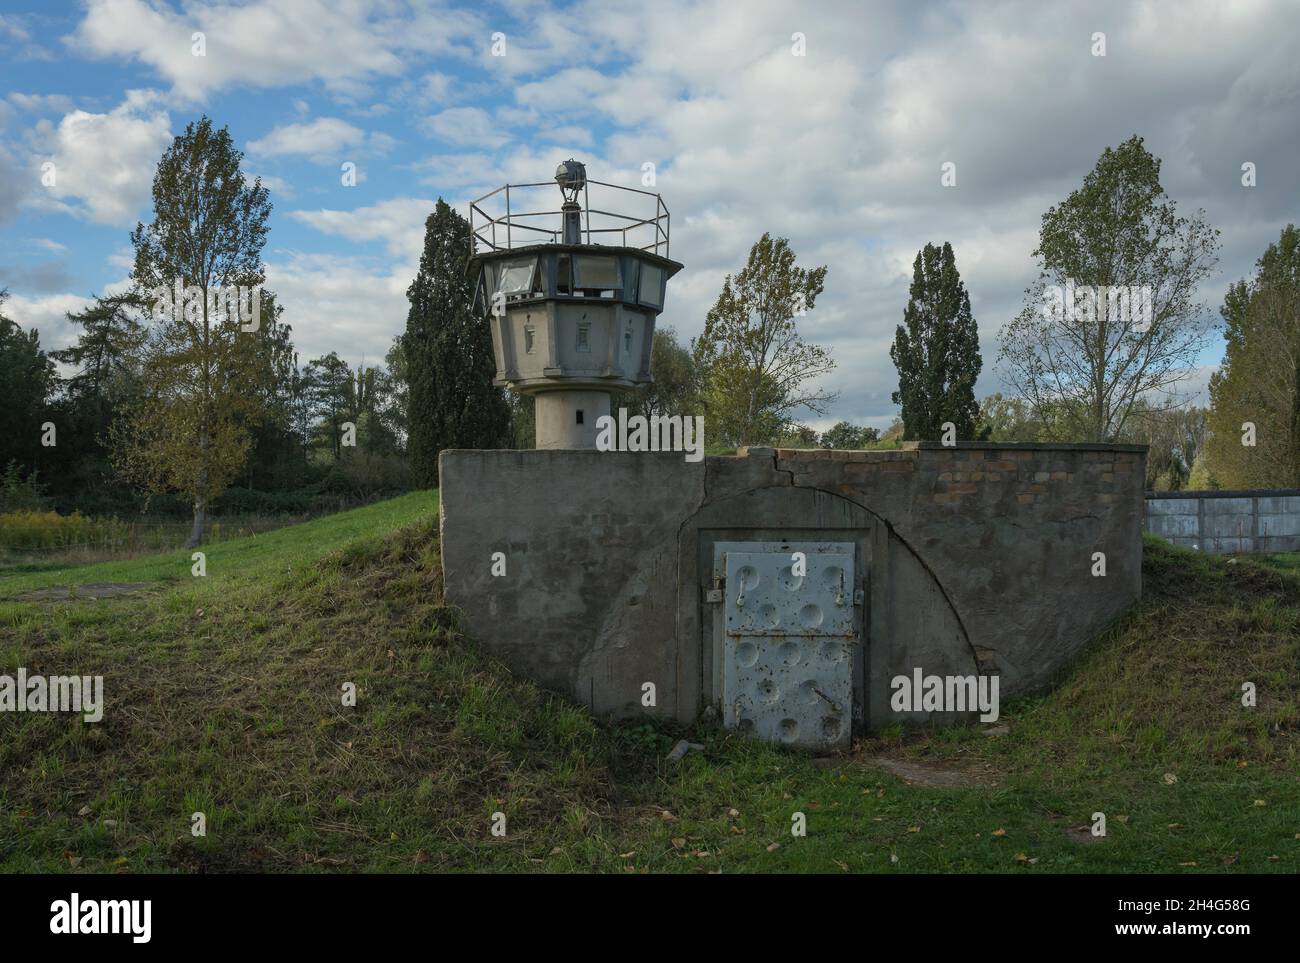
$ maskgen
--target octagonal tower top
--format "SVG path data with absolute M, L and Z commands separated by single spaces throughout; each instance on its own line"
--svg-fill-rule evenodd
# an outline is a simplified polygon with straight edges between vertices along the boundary
M 496 363 L 495 382 L 537 397 L 538 447 L 592 448 L 596 420 L 609 410 L 608 392 L 651 382 L 650 368 L 655 320 L 664 308 L 667 282 L 683 265 L 669 259 L 669 212 L 657 193 L 590 180 L 582 163 L 572 159 L 559 164 L 554 181 L 504 186 L 470 203 L 471 268 L 475 273 L 475 309 L 488 317 Z M 563 203 L 555 209 L 553 192 L 559 187 Z

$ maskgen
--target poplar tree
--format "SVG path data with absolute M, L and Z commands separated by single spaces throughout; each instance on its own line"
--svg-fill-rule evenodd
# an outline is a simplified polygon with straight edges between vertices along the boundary
M 473 311 L 474 278 L 469 274 L 470 232 L 468 221 L 440 198 L 427 220 L 424 247 L 418 272 L 407 293 L 410 306 L 401 349 L 405 363 L 409 404 L 407 449 L 418 485 L 429 487 L 437 485 L 437 458 L 442 449 L 507 447 L 510 440 L 510 411 L 501 388 L 493 384 L 496 369 L 488 318 Z
M 241 169 L 242 153 L 235 148 L 227 128 L 216 129 L 206 115 L 175 138 L 159 162 L 152 185 L 153 219 L 148 225 L 139 222 L 130 237 L 136 254 L 132 276 L 138 294 L 155 305 L 143 358 L 144 397 L 112 428 L 113 457 L 121 472 L 151 492 L 178 491 L 192 500 L 193 524 L 187 548 L 201 543 L 209 506 L 242 470 L 251 442 L 249 426 L 260 421 L 265 400 L 263 380 L 270 375 L 259 343 L 263 330 L 243 331 L 240 317 L 217 306 L 214 289 L 251 288 L 257 298 L 265 275 L 261 256 L 271 204 L 260 178 L 249 184 Z M 174 311 L 159 310 L 158 289 L 174 290 L 176 284 L 199 288 L 201 304 L 189 312 L 177 303 Z
M 941 248 L 927 243 L 914 260 L 910 297 L 890 353 L 899 374 L 899 388 L 892 396 L 893 403 L 900 404 L 905 440 L 941 440 L 945 422 L 955 426 L 957 440 L 972 440 L 976 435 L 979 410 L 973 390 L 982 366 L 977 326 L 971 313 L 970 300 L 959 275 L 951 245 L 945 241 Z
M 1225 488 L 1288 488 L 1300 486 L 1300 230 L 1288 224 L 1257 262 L 1255 277 L 1230 285 L 1222 309 L 1226 347 L 1223 363 L 1210 380 L 1211 409 L 1208 420 L 1207 465 L 1210 476 Z M 1244 427 L 1253 425 L 1253 439 Z

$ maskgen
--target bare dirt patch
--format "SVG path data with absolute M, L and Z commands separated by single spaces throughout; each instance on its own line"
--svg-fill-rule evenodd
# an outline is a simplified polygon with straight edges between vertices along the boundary
M 54 586 L 33 591 L 17 597 L 23 601 L 76 600 L 91 600 L 138 595 L 149 589 L 157 587 L 155 582 L 106 582 L 104 583 L 86 583 L 72 587 L 66 586 Z
M 823 757 L 813 761 L 820 769 L 846 765 L 884 769 L 908 785 L 941 788 L 959 788 L 997 785 L 997 774 L 991 768 L 960 759 L 918 759 L 859 752 L 851 756 Z

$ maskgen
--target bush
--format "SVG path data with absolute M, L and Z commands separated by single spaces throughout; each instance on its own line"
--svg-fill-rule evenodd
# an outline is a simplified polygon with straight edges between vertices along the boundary
M 82 544 L 104 535 L 103 528 L 113 523 L 97 523 L 76 512 L 71 515 L 60 515 L 56 512 L 19 511 L 0 514 L 0 546 L 11 548 L 36 548 L 63 547 Z
M 4 472 L 0 477 L 0 512 L 38 512 L 46 506 L 47 500 L 44 496 L 46 486 L 38 481 L 38 472 L 34 469 L 24 480 L 20 467 L 15 460 L 10 460 Z
M 242 488 L 232 488 L 224 492 L 218 501 L 220 513 L 230 515 L 258 515 L 305 514 L 312 511 L 312 493 L 304 490 L 267 492 Z

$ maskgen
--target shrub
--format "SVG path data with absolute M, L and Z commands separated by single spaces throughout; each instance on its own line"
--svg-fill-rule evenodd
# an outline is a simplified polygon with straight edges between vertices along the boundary
M 0 512 L 32 512 L 42 510 L 46 505 L 45 490 L 47 486 L 38 481 L 38 472 L 34 469 L 24 480 L 22 470 L 15 460 L 10 460 L 4 472 L 0 477 Z
M 88 540 L 92 527 L 92 521 L 77 513 L 64 516 L 52 511 L 46 512 L 25 510 L 0 514 L 0 545 L 12 548 L 34 548 L 61 547 L 83 543 Z

